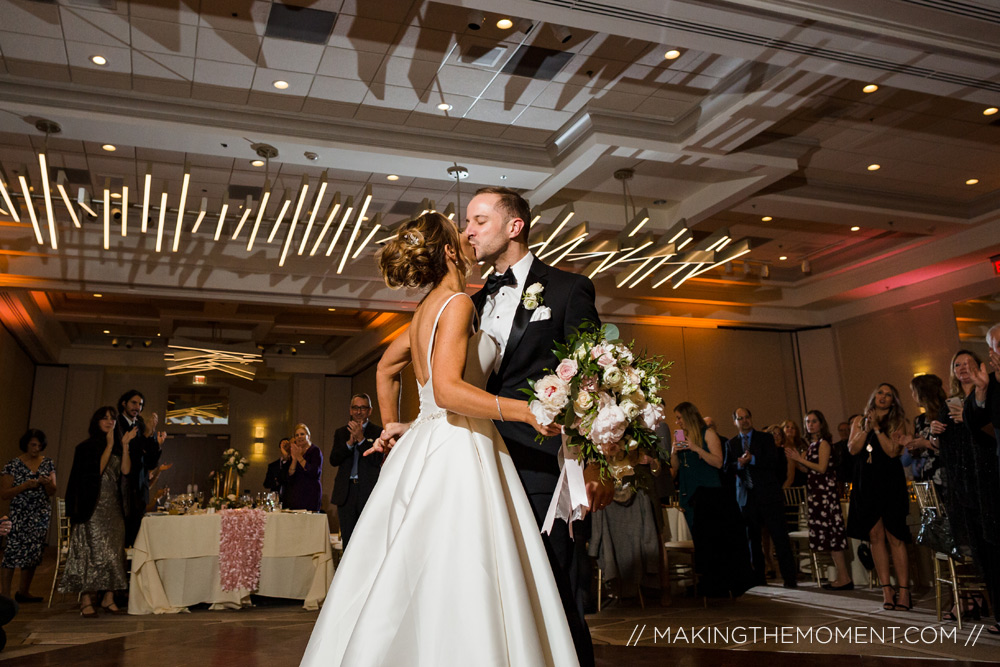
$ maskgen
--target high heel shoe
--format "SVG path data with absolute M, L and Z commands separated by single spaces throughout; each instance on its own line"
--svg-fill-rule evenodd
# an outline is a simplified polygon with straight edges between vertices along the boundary
M 87 604 L 81 606 L 80 612 L 82 617 L 89 618 L 97 618 L 98 614 L 96 610 L 92 604 Z M 90 611 L 85 611 L 90 608 Z
M 123 615 L 128 613 L 126 610 L 119 607 L 113 602 L 108 605 L 101 605 L 101 609 L 107 613 L 115 615 Z
M 882 604 L 884 610 L 893 610 L 896 605 L 896 593 L 891 585 L 882 585 L 883 593 L 884 596 L 884 589 L 888 589 L 892 592 L 891 597 L 891 601 L 883 601 L 883 606 Z
M 909 587 L 899 586 L 899 591 L 907 590 L 908 605 L 899 604 L 899 603 L 894 604 L 894 610 L 910 611 L 912 608 L 912 598 L 909 592 Z M 901 598 L 901 592 L 900 595 Z

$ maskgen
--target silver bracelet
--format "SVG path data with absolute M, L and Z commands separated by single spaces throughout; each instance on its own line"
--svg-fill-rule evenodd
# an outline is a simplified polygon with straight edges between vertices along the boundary
M 496 395 L 495 397 L 499 415 L 500 417 L 500 421 L 503 422 L 505 421 L 503 417 L 502 411 L 500 406 L 499 395 Z

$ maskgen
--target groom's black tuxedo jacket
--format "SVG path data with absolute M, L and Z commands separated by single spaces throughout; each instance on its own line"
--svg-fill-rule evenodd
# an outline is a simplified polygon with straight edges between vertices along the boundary
M 550 319 L 530 322 L 533 312 L 520 303 L 516 309 L 501 366 L 489 379 L 486 390 L 500 396 L 523 400 L 528 397 L 519 390 L 529 387 L 528 380 L 541 378 L 549 370 L 554 370 L 558 362 L 553 350 L 555 342 L 562 342 L 586 320 L 600 324 L 595 302 L 595 288 L 587 277 L 548 266 L 535 257 L 522 289 L 522 296 L 527 288 L 535 283 L 543 285 L 542 305 L 551 309 Z M 559 437 L 550 438 L 542 443 L 535 443 L 535 430 L 525 423 L 497 421 L 496 426 L 503 437 L 528 496 L 537 495 L 545 499 L 538 504 L 546 507 L 557 482 L 559 473 L 557 455 L 561 442 Z M 481 290 L 472 297 L 480 316 L 488 295 Z

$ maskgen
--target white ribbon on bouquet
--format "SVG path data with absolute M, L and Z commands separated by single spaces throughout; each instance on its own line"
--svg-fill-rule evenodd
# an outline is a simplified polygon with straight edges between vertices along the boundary
M 562 447 L 559 453 L 561 472 L 541 530 L 544 534 L 550 534 L 556 519 L 563 519 L 568 523 L 570 537 L 573 537 L 572 522 L 585 518 L 589 508 L 589 504 L 583 471 L 583 467 L 572 454 L 567 446 L 567 437 L 562 435 Z

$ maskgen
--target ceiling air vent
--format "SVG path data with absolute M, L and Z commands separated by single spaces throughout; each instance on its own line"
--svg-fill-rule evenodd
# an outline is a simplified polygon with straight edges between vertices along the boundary
M 229 185 L 229 194 L 230 200 L 244 201 L 247 196 L 251 196 L 254 201 L 259 201 L 262 194 L 262 186 Z
M 576 54 L 533 46 L 521 45 L 502 69 L 504 73 L 527 77 L 540 80 L 551 81 L 554 77 L 569 61 Z
M 337 14 L 330 12 L 303 7 L 274 3 L 270 12 L 265 32 L 265 36 L 313 44 L 326 44 L 331 36 Z
M 494 68 L 508 49 L 504 46 L 489 46 L 478 44 L 469 44 L 462 52 L 458 58 L 461 63 L 487 68 Z

